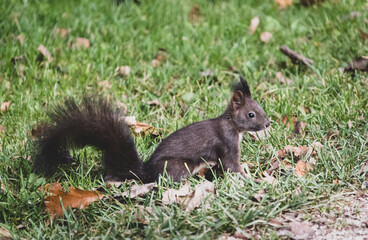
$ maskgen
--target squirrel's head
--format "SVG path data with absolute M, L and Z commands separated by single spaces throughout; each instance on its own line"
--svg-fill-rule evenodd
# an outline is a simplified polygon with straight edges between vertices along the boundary
M 240 82 L 233 86 L 233 94 L 230 103 L 229 108 L 232 119 L 238 131 L 259 131 L 264 129 L 270 126 L 270 122 L 265 113 L 262 107 L 255 101 L 251 97 L 251 93 L 248 84 L 244 78 L 240 77 Z

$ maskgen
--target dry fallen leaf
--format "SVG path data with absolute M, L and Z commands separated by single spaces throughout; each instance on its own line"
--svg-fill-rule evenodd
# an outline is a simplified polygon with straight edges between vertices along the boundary
M 278 72 L 276 73 L 276 77 L 280 82 L 281 84 L 285 84 L 287 83 L 289 85 L 293 83 L 294 82 L 290 79 L 285 77 L 282 73 L 283 72 Z
M 153 99 L 155 100 L 149 101 L 146 103 L 150 106 L 156 106 L 160 105 L 160 101 L 157 99 Z
M 268 128 L 256 132 L 248 131 L 248 134 L 252 137 L 250 138 L 254 141 L 257 141 L 267 139 L 271 136 L 271 127 L 268 127 Z
M 307 124 L 306 122 L 302 122 L 296 121 L 298 122 L 295 122 L 294 128 L 294 132 L 295 134 L 299 134 L 299 135 L 305 132 L 304 131 L 304 130 Z
M 368 71 L 368 56 L 362 56 L 364 57 L 359 57 L 354 59 L 352 63 L 351 63 L 346 67 L 344 69 L 345 72 L 354 72 L 356 70 L 364 71 Z
M 296 165 L 294 173 L 295 175 L 300 176 L 300 177 L 305 175 L 307 171 L 306 166 L 307 166 L 305 161 L 299 160 Z
M 263 172 L 263 174 L 265 177 L 263 180 L 267 182 L 267 183 L 272 185 L 276 185 L 278 182 L 276 178 L 270 175 L 266 172 Z
M 90 47 L 90 43 L 88 39 L 87 38 L 83 38 L 77 37 L 76 39 L 75 46 L 79 48 L 82 47 L 88 48 Z
M 121 76 L 128 76 L 131 70 L 132 69 L 128 66 L 120 66 L 121 67 L 117 67 L 115 70 L 116 73 Z
M 251 21 L 249 29 L 249 32 L 251 35 L 254 34 L 254 33 L 258 27 L 258 26 L 260 22 L 260 20 L 258 16 L 257 16 L 255 17 L 251 20 Z
M 17 36 L 16 35 L 15 39 L 18 40 L 21 45 L 23 45 L 25 40 L 25 38 L 24 34 L 21 34 Z
M 101 87 L 108 89 L 110 89 L 112 85 L 108 80 L 105 80 L 100 82 L 97 84 Z
M 37 49 L 45 58 L 47 58 L 48 61 L 51 62 L 53 61 L 53 58 L 50 53 L 46 48 L 44 45 L 40 45 Z
M 261 41 L 266 43 L 270 41 L 271 40 L 273 35 L 271 34 L 273 33 L 267 32 L 262 32 L 260 35 L 260 39 Z
M 64 209 L 73 208 L 77 208 L 84 209 L 93 202 L 94 202 L 103 197 L 103 195 L 97 191 L 87 191 L 76 188 L 69 187 L 69 192 L 64 192 L 61 187 L 60 183 L 53 183 L 41 187 L 40 190 L 49 194 L 45 197 L 44 201 L 46 210 L 52 218 L 56 216 L 62 216 L 64 213 L 60 201 L 61 199 Z
M 189 21 L 193 23 L 198 23 L 201 19 L 201 11 L 198 5 L 194 5 L 190 11 L 188 15 Z
M 347 124 L 349 129 L 351 129 L 353 126 L 353 122 L 349 120 Z
M 275 0 L 275 1 L 280 9 L 281 7 L 282 9 L 292 5 L 293 1 L 294 0 Z
M 181 205 L 183 210 L 189 212 L 193 210 L 200 205 L 203 200 L 211 201 L 215 198 L 216 188 L 214 183 L 207 181 L 205 181 L 200 184 L 196 185 L 194 190 L 192 191 L 188 183 L 178 190 L 169 189 L 162 194 L 162 203 L 166 205 L 172 203 L 176 203 Z
M 9 102 L 5 102 L 1 103 L 0 111 L 3 112 L 7 111 L 9 108 L 11 104 L 11 101 L 7 101 Z
M 121 193 L 121 196 L 128 198 L 135 198 L 139 196 L 142 196 L 146 194 L 151 191 L 151 190 L 157 186 L 156 183 L 147 183 L 149 184 L 140 185 L 136 185 L 132 186 L 130 190 L 125 192 Z
M 360 37 L 362 40 L 366 42 L 367 40 L 368 42 L 368 33 L 364 32 L 365 31 L 360 30 Z
M 5 240 L 9 239 L 13 239 L 10 233 L 7 229 L 0 227 L 0 239 L 4 239 Z
M 339 179 L 334 179 L 333 182 L 334 186 L 335 185 L 339 184 Z
M 311 224 L 307 222 L 302 222 L 294 221 L 290 223 L 291 230 L 294 236 L 293 235 L 293 239 L 309 239 L 309 238 L 314 232 L 314 231 Z
M 134 130 L 135 135 L 140 135 L 145 136 L 148 134 L 150 134 L 154 136 L 160 136 L 162 131 L 167 131 L 167 130 L 160 128 L 156 128 L 148 124 L 141 122 L 135 120 L 137 119 L 133 116 L 127 116 L 122 118 L 128 124 L 130 128 Z
M 167 61 L 168 57 L 168 55 L 164 49 L 160 49 L 158 53 L 155 57 L 153 61 L 152 59 L 152 66 L 155 67 L 159 67 L 163 62 Z
M 64 28 L 56 28 L 54 32 L 54 37 L 59 37 L 59 36 L 63 39 L 67 36 L 68 32 L 68 30 Z
M 259 202 L 261 202 L 263 198 L 266 194 L 266 189 L 262 189 L 264 188 L 260 189 L 257 193 L 253 194 L 253 197 Z

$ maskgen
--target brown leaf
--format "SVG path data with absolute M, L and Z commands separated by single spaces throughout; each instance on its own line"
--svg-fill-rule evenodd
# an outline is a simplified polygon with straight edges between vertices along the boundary
M 258 27 L 258 26 L 260 22 L 260 20 L 258 16 L 257 16 L 255 17 L 251 20 L 251 21 L 249 29 L 249 32 L 251 35 L 254 34 L 254 33 Z
M 16 35 L 15 39 L 18 40 L 21 45 L 23 45 L 25 40 L 25 38 L 24 34 L 21 34 L 17 36 Z
M 334 186 L 335 185 L 339 184 L 339 179 L 334 179 L 333 182 Z
M 108 80 L 105 80 L 100 82 L 97 84 L 101 87 L 108 89 L 110 89 L 112 85 Z
M 287 7 L 292 5 L 293 1 L 294 0 L 275 0 L 275 1 L 279 8 L 283 9 Z
M 61 216 L 64 214 L 63 209 L 61 205 L 60 199 L 61 199 L 64 209 L 73 208 L 77 208 L 84 209 L 93 202 L 103 197 L 103 195 L 97 191 L 87 191 L 76 188 L 69 187 L 69 192 L 64 192 L 61 187 L 60 183 L 53 183 L 40 187 L 39 190 L 48 193 L 53 193 L 45 197 L 44 201 L 46 209 L 46 211 L 50 214 L 52 218 L 56 216 Z
M 261 41 L 266 43 L 270 41 L 271 40 L 273 35 L 271 34 L 273 33 L 267 32 L 262 32 L 260 35 L 260 39 Z
M 351 63 L 346 67 L 344 69 L 345 72 L 354 72 L 356 70 L 364 71 L 368 71 L 368 57 L 366 56 L 362 56 L 364 57 L 359 57 L 354 59 L 352 63 Z
M 308 107 L 302 106 L 301 109 L 306 113 L 310 113 L 310 109 Z
M 192 192 L 188 183 L 178 190 L 169 189 L 162 194 L 162 203 L 166 205 L 168 204 L 175 203 L 181 205 L 183 210 L 190 212 L 200 205 L 203 200 L 207 200 L 210 201 L 214 199 L 216 194 L 216 188 L 214 183 L 207 181 L 205 181 L 200 184 L 195 186 L 195 188 Z
M 83 38 L 77 37 L 76 40 L 75 45 L 77 48 L 81 48 L 82 47 L 88 48 L 90 47 L 90 43 L 88 39 L 87 38 Z
M 311 224 L 307 222 L 302 222 L 294 221 L 290 223 L 291 230 L 293 234 L 294 239 L 309 239 L 309 238 L 314 232 L 314 231 Z
M 11 102 L 12 101 L 7 101 L 9 102 L 5 102 L 1 103 L 0 112 L 4 112 L 8 110 L 10 108 Z
M 253 194 L 253 197 L 259 202 L 261 202 L 263 198 L 266 194 L 266 190 L 264 189 L 260 189 L 257 193 Z
M 37 49 L 45 58 L 47 58 L 48 61 L 51 62 L 53 61 L 53 58 L 50 53 L 46 48 L 44 45 L 40 45 Z
M 274 177 L 268 174 L 267 172 L 263 172 L 263 174 L 265 177 L 263 180 L 267 182 L 268 184 L 275 185 L 278 183 L 278 180 Z
M 289 85 L 293 83 L 294 82 L 290 79 L 285 77 L 282 73 L 283 72 L 278 72 L 276 73 L 276 77 L 280 82 L 281 84 L 285 84 L 287 83 Z
M 307 171 L 306 168 L 306 162 L 301 160 L 299 160 L 296 165 L 294 173 L 295 175 L 300 176 L 300 177 L 305 175 Z
M 128 198 L 135 198 L 139 196 L 142 196 L 146 194 L 152 190 L 153 188 L 157 187 L 156 183 L 147 183 L 149 184 L 140 185 L 136 185 L 132 186 L 130 190 L 125 192 L 121 193 L 121 196 Z
M 296 123 L 295 121 L 294 129 L 294 133 L 297 134 L 301 134 L 303 133 L 305 128 L 307 124 L 306 122 L 301 122 L 297 121 Z
M 353 126 L 353 122 L 349 120 L 347 124 L 349 129 L 351 129 Z
M 152 59 L 152 66 L 154 67 L 158 67 L 162 64 L 160 63 L 167 61 L 168 57 L 168 55 L 164 49 L 160 49 L 158 53 L 156 55 L 154 59 L 153 61 Z
M 20 78 L 24 79 L 25 78 L 24 71 L 24 65 L 23 64 L 19 64 L 18 68 L 19 72 L 19 74 Z
M 68 32 L 68 30 L 64 28 L 56 28 L 54 32 L 54 36 L 55 38 L 57 37 L 61 37 L 63 39 L 67 36 Z
M 0 239 L 6 240 L 11 239 L 13 239 L 12 236 L 8 230 L 2 227 L 0 227 Z
M 115 70 L 116 73 L 121 76 L 128 76 L 130 74 L 131 68 L 128 66 L 119 66 L 121 67 L 117 67 Z
M 160 105 L 160 101 L 157 99 L 153 99 L 155 100 L 149 101 L 146 103 L 150 106 L 156 106 Z
M 288 120 L 288 116 L 286 114 L 284 117 L 283 115 L 282 122 L 285 126 Z
M 128 124 L 130 128 L 134 130 L 135 135 L 139 136 L 137 135 L 145 136 L 148 134 L 150 134 L 154 136 L 160 136 L 162 133 L 162 131 L 167 131 L 167 130 L 160 128 L 156 128 L 148 124 L 141 122 L 135 120 L 137 119 L 133 116 L 125 116 L 127 117 L 123 117 L 124 121 Z
M 279 219 L 275 218 L 276 219 L 272 219 L 268 222 L 271 223 L 273 225 L 280 226 L 284 225 L 283 224 Z
M 200 22 L 201 18 L 201 11 L 198 5 L 194 5 L 190 11 L 188 15 L 189 21 L 193 23 L 197 23 Z
M 270 137 L 271 136 L 270 131 L 271 133 L 271 127 L 268 127 L 268 128 L 256 132 L 248 131 L 248 133 L 251 137 L 253 141 L 258 141 L 266 139 Z
M 310 6 L 317 4 L 320 4 L 326 0 L 300 0 L 300 2 L 302 5 L 307 7 Z

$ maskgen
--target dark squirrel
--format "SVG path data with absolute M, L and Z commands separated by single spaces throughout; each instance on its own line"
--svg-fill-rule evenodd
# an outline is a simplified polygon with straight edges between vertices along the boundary
M 87 98 L 78 106 L 74 100 L 69 100 L 49 113 L 52 123 L 46 126 L 36 143 L 35 170 L 49 175 L 54 174 L 60 163 L 67 163 L 70 158 L 68 147 L 81 148 L 85 146 L 92 146 L 103 151 L 103 161 L 106 171 L 110 174 L 121 179 L 138 179 L 144 182 L 155 182 L 160 175 L 169 176 L 175 181 L 179 181 L 196 173 L 203 167 L 210 165 L 217 165 L 222 164 L 223 169 L 241 173 L 246 178 L 246 174 L 240 164 L 240 143 L 242 135 L 245 131 L 259 131 L 268 127 L 270 122 L 261 106 L 251 98 L 251 94 L 247 81 L 240 76 L 240 82 L 233 85 L 233 94 L 229 104 L 224 113 L 216 118 L 198 122 L 189 125 L 173 133 L 163 140 L 147 162 L 143 162 L 139 157 L 128 126 L 119 112 L 115 110 L 106 101 Z

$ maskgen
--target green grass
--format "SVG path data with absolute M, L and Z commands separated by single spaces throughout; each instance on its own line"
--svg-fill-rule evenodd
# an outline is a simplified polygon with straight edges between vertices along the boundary
M 281 11 L 272 1 L 243 1 L 197 0 L 180 1 L 160 0 L 144 1 L 139 5 L 127 0 L 117 5 L 114 1 L 24 1 L 2 0 L 0 6 L 0 102 L 11 101 L 11 109 L 0 114 L 0 123 L 5 129 L 5 133 L 0 133 L 0 174 L 3 191 L 0 195 L 0 227 L 8 229 L 14 237 L 31 238 L 129 238 L 210 239 L 222 235 L 255 230 L 261 233 L 263 238 L 276 238 L 276 228 L 269 225 L 269 220 L 288 210 L 318 208 L 329 209 L 328 198 L 343 192 L 359 189 L 366 177 L 360 170 L 360 165 L 368 159 L 367 143 L 368 91 L 367 74 L 340 74 L 337 68 L 345 66 L 355 57 L 367 55 L 368 45 L 360 36 L 360 30 L 368 32 L 366 0 L 328 0 L 320 6 L 305 8 L 298 4 Z M 230 95 L 229 86 L 237 77 L 227 69 L 232 65 L 246 77 L 253 91 L 253 98 L 260 102 L 273 122 L 272 138 L 262 142 L 253 142 L 247 137 L 242 144 L 242 159 L 255 164 L 250 170 L 253 178 L 259 178 L 264 170 L 269 169 L 271 160 L 278 150 L 288 145 L 308 145 L 318 141 L 324 145 L 324 149 L 319 152 L 314 170 L 305 177 L 296 177 L 292 171 L 277 171 L 274 176 L 279 180 L 276 185 L 258 184 L 251 180 L 244 180 L 233 174 L 226 174 L 215 179 L 219 195 L 207 210 L 199 208 L 188 214 L 177 205 L 161 206 L 160 201 L 162 192 L 174 184 L 164 180 L 159 183 L 159 190 L 141 198 L 120 203 L 111 198 L 93 204 L 86 210 L 74 211 L 50 224 L 48 215 L 43 212 L 43 194 L 36 190 L 41 185 L 60 180 L 64 187 L 72 186 L 87 189 L 105 187 L 98 153 L 90 148 L 74 152 L 82 164 L 64 168 L 52 178 L 43 178 L 32 173 L 32 143 L 31 130 L 47 119 L 46 110 L 69 96 L 80 98 L 85 94 L 99 94 L 127 105 L 127 114 L 136 116 L 138 120 L 169 130 L 165 135 L 193 122 L 217 116 L 224 110 Z M 292 64 L 278 49 L 283 43 L 315 61 L 313 69 Z M 299 121 L 307 122 L 306 133 L 303 137 L 294 137 L 291 130 L 275 120 L 285 115 L 297 115 Z M 143 159 L 148 159 L 160 140 L 149 137 L 135 137 L 137 148 Z M 55 60 L 51 63 L 41 64 L 37 47 L 41 44 L 45 45 Z M 146 217 L 146 223 L 141 223 L 136 216 L 139 205 L 154 207 L 153 214 Z M 91 48 L 75 49 L 68 46 L 78 37 L 89 38 Z M 155 69 L 151 63 L 161 48 L 165 49 L 169 59 Z M 188 13 L 196 3 L 201 11 L 201 19 L 196 25 L 189 21 Z M 132 71 L 128 77 L 114 76 L 115 67 L 129 64 Z M 249 35 L 249 22 L 255 16 L 259 16 L 260 24 L 254 35 Z M 275 76 L 278 71 L 293 80 L 293 85 L 281 85 Z M 262 43 L 258 38 L 262 31 L 270 31 L 274 35 L 269 43 Z M 64 39 L 54 36 L 55 28 L 68 28 L 70 34 Z M 119 189 L 105 189 L 107 195 L 116 194 L 128 188 L 132 182 L 127 182 Z M 257 202 L 252 196 L 264 187 L 268 192 L 261 202 Z M 214 72 L 217 79 L 200 77 L 199 72 L 208 69 Z M 341 135 L 330 141 L 326 137 L 331 130 L 338 130 Z M 159 98 L 160 106 L 150 108 L 145 102 Z M 97 84 L 106 79 L 112 84 L 110 90 Z M 363 15 L 355 18 L 348 17 L 352 11 L 359 11 Z M 193 186 L 203 179 L 193 177 L 188 180 Z M 14 38 L 21 34 L 25 37 L 23 46 Z M 23 79 L 18 69 L 21 63 L 24 67 Z M 16 56 L 22 56 L 23 61 L 11 61 Z M 301 106 L 308 107 L 312 112 L 305 113 Z M 339 184 L 332 184 L 335 179 L 341 180 Z M 352 121 L 352 128 L 348 128 L 348 121 Z

